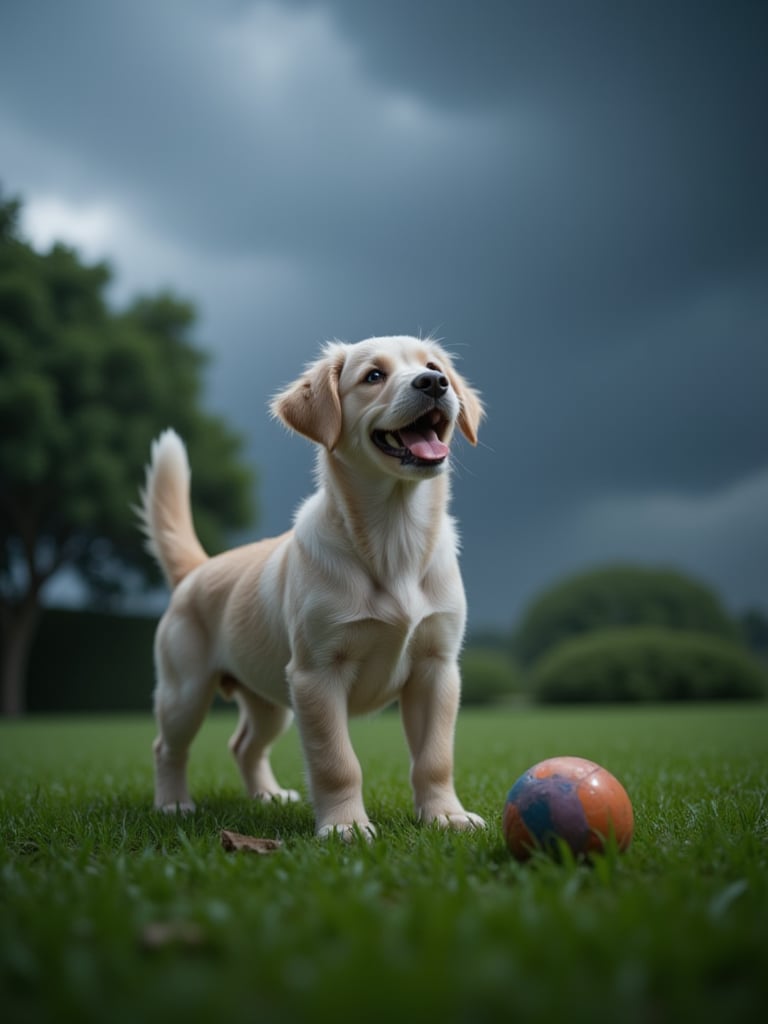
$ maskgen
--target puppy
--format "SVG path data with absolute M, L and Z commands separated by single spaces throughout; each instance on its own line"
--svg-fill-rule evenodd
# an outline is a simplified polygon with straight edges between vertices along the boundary
M 296 801 L 298 793 L 280 787 L 269 764 L 270 747 L 295 716 L 299 728 L 318 835 L 375 835 L 363 802 L 361 769 L 348 735 L 348 716 L 369 713 L 398 699 L 411 759 L 411 780 L 418 819 L 458 830 L 485 826 L 481 818 L 463 809 L 453 784 L 453 740 L 460 695 L 459 653 L 465 625 L 466 603 L 458 565 L 455 526 L 448 514 L 450 444 L 456 427 L 474 446 L 483 412 L 480 397 L 455 370 L 449 356 L 436 342 L 403 336 L 371 339 L 355 344 L 331 343 L 298 380 L 275 397 L 271 411 L 283 424 L 317 444 L 317 489 L 300 507 L 291 531 L 208 558 L 195 535 L 189 499 L 189 467 L 183 441 L 169 429 L 154 442 L 139 511 L 143 530 L 174 594 L 157 630 L 155 709 L 159 733 L 154 745 L 156 806 L 169 812 L 194 810 L 185 779 L 188 750 L 219 687 L 238 702 L 240 717 L 230 745 L 251 798 Z

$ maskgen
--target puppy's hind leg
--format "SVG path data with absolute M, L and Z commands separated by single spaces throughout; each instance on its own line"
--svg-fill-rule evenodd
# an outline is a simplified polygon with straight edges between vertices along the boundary
M 240 716 L 237 728 L 230 740 L 229 745 L 240 770 L 247 792 L 253 799 L 291 802 L 300 800 L 298 791 L 281 787 L 274 776 L 269 757 L 272 744 L 291 724 L 293 717 L 291 710 L 269 702 L 228 677 L 221 685 L 226 695 L 232 695 L 239 706 Z
M 159 732 L 153 746 L 155 765 L 155 807 L 168 813 L 193 811 L 195 806 L 188 792 L 186 767 L 190 745 L 201 726 L 213 699 L 217 680 L 205 668 L 203 654 L 198 639 L 189 629 L 183 630 L 182 624 L 175 624 L 170 629 L 161 622 L 156 648 L 157 682 L 155 693 L 155 711 Z M 178 657 L 179 649 L 184 653 Z

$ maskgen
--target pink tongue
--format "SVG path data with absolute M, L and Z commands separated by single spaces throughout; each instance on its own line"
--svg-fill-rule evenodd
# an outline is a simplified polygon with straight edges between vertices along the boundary
M 402 443 L 417 457 L 424 460 L 440 460 L 449 454 L 449 447 L 439 440 L 435 432 L 429 428 L 421 432 L 401 430 L 399 432 Z

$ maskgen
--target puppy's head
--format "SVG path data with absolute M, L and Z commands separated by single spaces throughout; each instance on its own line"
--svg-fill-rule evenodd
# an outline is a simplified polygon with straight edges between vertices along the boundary
M 451 439 L 456 426 L 473 445 L 477 443 L 477 431 L 484 412 L 479 395 L 456 371 L 448 354 L 436 342 L 403 336 L 371 339 L 354 344 L 328 343 L 320 359 L 309 366 L 303 376 L 274 398 L 271 412 L 292 429 L 329 449 L 361 463 L 365 462 L 399 478 L 430 477 L 443 472 L 447 464 Z

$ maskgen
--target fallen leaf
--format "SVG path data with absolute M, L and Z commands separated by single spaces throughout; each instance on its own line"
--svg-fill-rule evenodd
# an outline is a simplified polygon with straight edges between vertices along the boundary
M 245 835 L 229 830 L 221 830 L 221 844 L 225 851 L 232 852 L 243 850 L 261 854 L 268 854 L 279 850 L 283 844 L 278 840 Z

